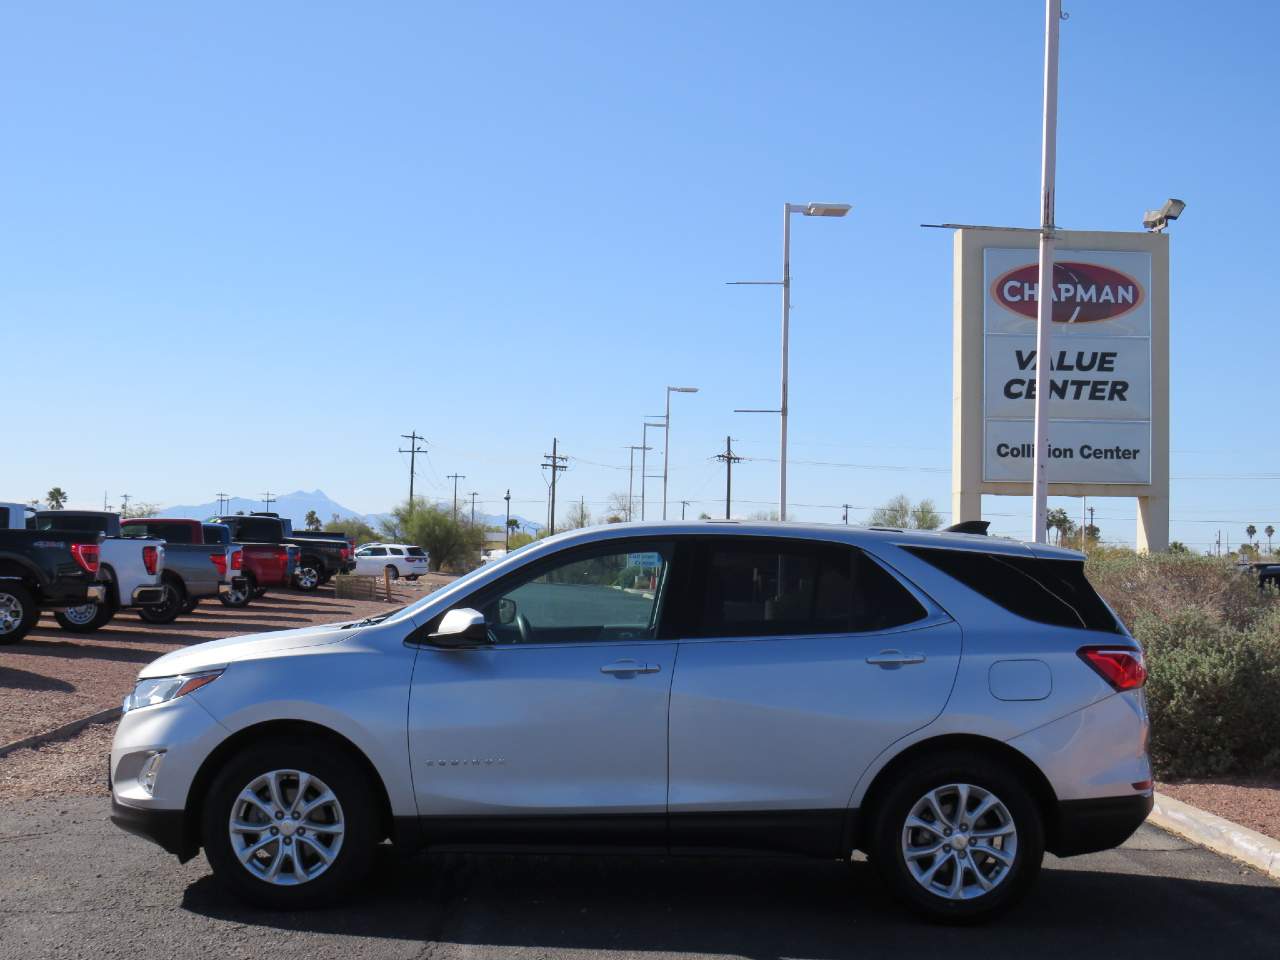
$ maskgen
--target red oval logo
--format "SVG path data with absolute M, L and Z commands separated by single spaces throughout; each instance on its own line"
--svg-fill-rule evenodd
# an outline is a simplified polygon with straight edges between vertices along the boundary
M 1088 323 L 1115 319 L 1137 308 L 1145 297 L 1139 281 L 1124 273 L 1099 264 L 1065 261 L 1055 263 L 1052 320 L 1057 323 Z M 1036 319 L 1038 307 L 1038 264 L 1033 262 L 1003 273 L 992 285 L 991 294 L 996 301 L 1008 309 L 1031 319 Z

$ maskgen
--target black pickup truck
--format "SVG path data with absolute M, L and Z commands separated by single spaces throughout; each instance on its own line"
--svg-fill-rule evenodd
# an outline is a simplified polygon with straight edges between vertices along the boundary
M 353 550 L 343 538 L 323 539 L 312 536 L 294 536 L 290 519 L 273 514 L 256 513 L 248 515 L 237 515 L 212 518 L 210 522 L 225 524 L 231 529 L 233 542 L 246 542 L 296 545 L 300 554 L 293 578 L 293 586 L 302 591 L 314 590 L 337 574 L 354 568 Z
M 91 602 L 103 602 L 107 597 L 107 586 L 99 580 L 99 534 L 93 530 L 65 531 L 0 529 L 0 644 L 17 643 L 35 625 L 43 609 L 61 611 Z

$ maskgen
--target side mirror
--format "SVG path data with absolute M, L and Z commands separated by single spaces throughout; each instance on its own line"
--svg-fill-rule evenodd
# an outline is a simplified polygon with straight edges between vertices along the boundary
M 455 608 L 445 613 L 435 632 L 428 635 L 428 639 L 433 645 L 446 648 L 461 648 L 487 645 L 489 641 L 488 631 L 484 616 L 478 611 L 468 608 Z

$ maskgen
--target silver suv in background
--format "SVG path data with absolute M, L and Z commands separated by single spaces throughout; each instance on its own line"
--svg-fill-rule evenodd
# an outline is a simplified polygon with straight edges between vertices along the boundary
M 513 553 L 394 613 L 361 621 L 215 641 L 175 651 L 147 665 L 126 704 L 111 755 L 113 821 L 186 860 L 203 847 L 218 879 L 248 900 L 278 908 L 297 908 L 350 892 L 370 867 L 374 845 L 387 838 L 404 847 L 520 849 L 596 845 L 686 853 L 739 850 L 848 860 L 854 850 L 867 851 L 891 891 L 930 918 L 972 920 L 996 914 L 1028 891 L 1047 849 L 1063 857 L 1118 846 L 1141 824 L 1152 806 L 1142 650 L 1085 580 L 1079 553 L 979 536 L 789 524 L 699 522 L 613 525 L 558 535 Z

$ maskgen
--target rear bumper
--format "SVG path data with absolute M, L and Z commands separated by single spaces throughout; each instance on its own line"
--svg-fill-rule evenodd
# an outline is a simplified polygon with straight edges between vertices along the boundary
M 198 851 L 198 846 L 187 830 L 186 814 L 184 810 L 143 809 L 122 804 L 113 797 L 111 819 L 114 824 L 127 832 L 151 841 L 184 862 L 192 858 Z
M 218 584 L 218 595 L 224 595 L 229 593 L 233 590 L 240 591 L 246 590 L 248 583 L 246 578 L 242 576 L 231 577 L 229 582 L 225 581 Z
M 1146 819 L 1153 807 L 1153 794 L 1149 792 L 1130 796 L 1082 800 L 1062 801 L 1058 804 L 1056 829 L 1052 830 L 1047 848 L 1057 856 L 1068 857 L 1111 849 L 1124 843 Z
M 141 586 L 134 589 L 132 596 L 130 606 L 143 606 L 160 605 L 164 603 L 165 595 L 163 587 L 159 585 L 153 586 Z

